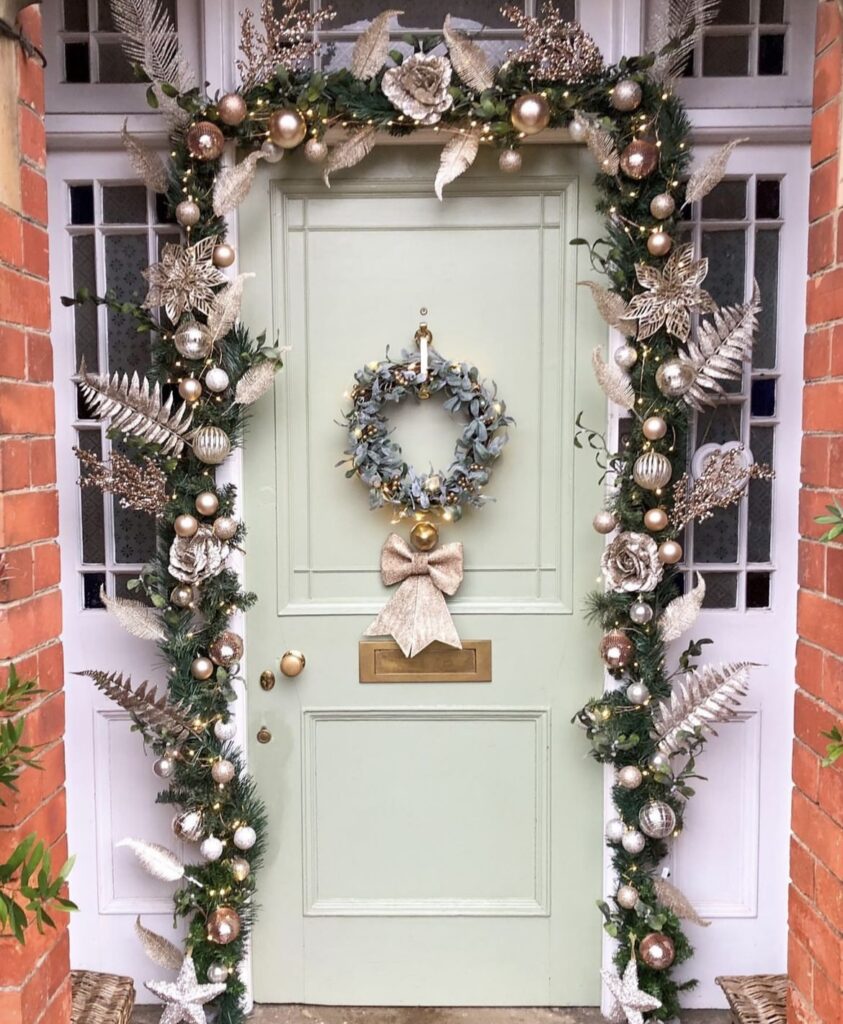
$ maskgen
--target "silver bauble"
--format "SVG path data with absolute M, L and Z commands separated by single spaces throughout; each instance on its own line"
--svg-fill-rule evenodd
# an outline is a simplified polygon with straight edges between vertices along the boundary
M 200 810 L 189 809 L 175 816 L 172 821 L 172 831 L 176 837 L 188 842 L 197 842 L 202 838 L 203 826 L 203 816 Z
M 615 818 L 610 820 L 606 823 L 605 830 L 605 836 L 608 842 L 615 843 L 621 842 L 626 830 L 625 826 L 622 820 Z
M 261 144 L 260 152 L 267 163 L 274 164 L 279 162 L 284 158 L 285 150 L 268 139 Z
M 622 369 L 626 371 L 630 370 L 636 364 L 638 357 L 638 351 L 632 346 L 627 344 L 622 346 L 615 350 L 614 355 L 615 363 Z
M 166 754 L 156 760 L 153 764 L 153 771 L 156 776 L 163 779 L 167 779 L 171 777 L 175 770 L 175 760 L 170 756 Z
M 623 788 L 631 790 L 636 789 L 640 786 L 643 780 L 643 775 L 640 769 L 634 765 L 627 765 L 620 768 L 617 775 L 617 784 Z
M 522 166 L 522 154 L 516 149 L 509 148 L 501 151 L 498 159 L 499 169 L 505 173 L 516 173 L 520 171 Z
M 634 681 L 628 685 L 626 692 L 626 696 L 630 703 L 637 706 L 642 706 L 650 699 L 650 691 L 644 683 L 639 681 Z
M 616 894 L 616 901 L 621 908 L 631 910 L 635 907 L 639 899 L 639 894 L 637 889 L 633 885 L 624 884 L 619 887 Z
M 304 147 L 304 156 L 309 162 L 317 164 L 322 163 L 326 158 L 328 154 L 328 146 L 322 139 L 312 138 L 307 141 Z
M 223 850 L 223 844 L 221 840 L 214 836 L 209 836 L 204 839 L 200 845 L 200 854 L 207 862 L 215 862 L 221 857 Z
M 221 785 L 229 783 L 235 777 L 235 766 L 230 760 L 222 759 L 217 761 L 212 765 L 211 774 L 215 782 Z
M 204 516 L 212 516 L 218 511 L 220 502 L 218 497 L 214 492 L 208 491 L 203 491 L 198 494 L 195 500 L 195 507 L 197 512 Z
M 177 222 L 184 227 L 191 227 L 196 225 L 199 221 L 201 217 L 201 210 L 198 204 L 192 199 L 186 199 L 177 204 L 175 212 Z
M 651 800 L 642 807 L 639 813 L 639 825 L 643 833 L 653 839 L 665 839 L 675 831 L 677 821 L 675 813 L 670 805 L 663 801 Z
M 654 611 L 652 606 L 645 601 L 637 600 L 629 606 L 629 616 L 632 622 L 638 625 L 643 625 L 648 623 L 654 618 Z
M 625 833 L 621 841 L 624 850 L 631 855 L 636 855 L 641 853 L 645 847 L 646 843 L 646 838 L 642 833 L 636 830 L 630 830 Z
M 592 524 L 595 531 L 601 534 L 609 534 L 617 527 L 617 520 L 613 513 L 607 510 L 601 510 L 594 516 Z
M 660 220 L 666 219 L 674 213 L 675 209 L 675 202 L 672 196 L 667 193 L 660 193 L 651 200 L 650 207 L 650 212 L 653 217 Z
M 174 336 L 174 343 L 177 350 L 184 358 L 191 360 L 205 359 L 212 352 L 213 345 L 207 328 L 191 317 L 188 317 L 179 327 Z
M 220 984 L 226 982 L 230 974 L 229 968 L 225 964 L 218 962 L 214 962 L 208 968 L 206 974 L 208 981 L 213 984 Z
M 656 373 L 656 384 L 661 393 L 668 397 L 677 398 L 685 394 L 695 381 L 696 373 L 693 364 L 680 358 L 672 358 L 663 362 L 659 367 Z
M 568 124 L 568 130 L 571 140 L 575 142 L 584 142 L 588 133 L 588 124 L 582 119 L 576 117 Z
M 205 375 L 204 382 L 206 388 L 213 393 L 220 393 L 224 391 L 229 387 L 230 381 L 228 373 L 221 367 L 214 366 L 208 369 Z
M 216 465 L 222 463 L 227 457 L 231 449 L 231 441 L 221 428 L 210 425 L 206 425 L 199 428 L 194 435 L 191 443 L 194 455 L 202 462 L 206 464 Z
M 233 739 L 236 734 L 237 729 L 235 721 L 232 718 L 227 721 L 218 720 L 214 726 L 214 734 L 217 739 L 223 742 Z
M 655 773 L 667 775 L 672 774 L 671 764 L 669 756 L 660 751 L 655 751 L 648 759 L 648 767 Z
M 232 857 L 230 861 L 230 866 L 232 874 L 235 880 L 239 882 L 243 882 L 249 877 L 251 870 L 249 862 L 245 858 L 239 857 Z
M 615 84 L 610 101 L 614 109 L 623 112 L 629 112 L 637 109 L 642 100 L 642 89 L 638 82 L 631 79 L 624 79 Z
M 194 659 L 191 663 L 190 669 L 192 676 L 196 679 L 204 681 L 210 678 L 214 672 L 214 664 L 209 657 L 200 656 Z
M 648 491 L 656 491 L 664 487 L 671 480 L 672 470 L 670 460 L 663 454 L 651 451 L 638 457 L 633 465 L 633 477 L 637 485 Z

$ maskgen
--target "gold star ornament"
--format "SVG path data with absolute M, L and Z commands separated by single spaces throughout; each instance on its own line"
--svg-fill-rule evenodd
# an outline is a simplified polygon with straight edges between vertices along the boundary
M 159 1024 L 206 1024 L 207 1020 L 204 1006 L 225 991 L 226 983 L 202 984 L 198 982 L 192 957 L 188 954 L 184 959 L 177 978 L 175 982 L 146 982 L 145 987 L 165 1002 L 165 1007 Z
M 708 271 L 708 258 L 694 260 L 692 244 L 676 247 L 665 264 L 663 271 L 644 263 L 635 264 L 636 278 L 643 291 L 633 296 L 625 313 L 625 318 L 638 320 L 638 340 L 646 339 L 664 326 L 668 332 L 684 342 L 688 341 L 691 324 L 690 311 L 711 312 L 717 308 L 708 292 L 700 287 Z
M 163 248 L 160 262 L 150 266 L 142 272 L 149 286 L 143 305 L 148 309 L 163 307 L 171 323 L 176 324 L 184 313 L 193 310 L 209 316 L 214 295 L 214 288 L 226 283 L 227 279 L 221 270 L 213 265 L 212 256 L 217 239 L 214 235 L 188 247 L 168 242 Z

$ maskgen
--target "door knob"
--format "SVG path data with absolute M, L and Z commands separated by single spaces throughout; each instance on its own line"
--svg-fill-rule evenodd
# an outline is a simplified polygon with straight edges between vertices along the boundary
M 281 656 L 280 663 L 280 669 L 283 674 L 289 677 L 294 677 L 300 674 L 304 669 L 306 665 L 306 659 L 302 652 L 295 650 L 288 650 Z
M 272 735 L 269 729 L 262 725 L 257 734 L 257 739 L 259 743 L 266 744 L 270 742 L 272 738 Z

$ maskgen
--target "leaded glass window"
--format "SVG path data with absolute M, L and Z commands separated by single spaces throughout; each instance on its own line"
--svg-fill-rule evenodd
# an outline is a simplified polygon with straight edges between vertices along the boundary
M 685 71 L 686 77 L 718 78 L 723 77 L 760 77 L 781 76 L 787 73 L 787 55 L 790 13 L 788 0 L 720 0 L 719 8 L 711 24 L 706 27 L 701 40 L 689 58 Z

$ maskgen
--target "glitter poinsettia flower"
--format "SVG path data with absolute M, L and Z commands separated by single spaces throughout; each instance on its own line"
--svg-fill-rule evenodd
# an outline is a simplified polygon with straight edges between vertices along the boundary
M 207 316 L 210 312 L 214 294 L 214 288 L 225 283 L 228 278 L 212 263 L 212 255 L 217 239 L 212 236 L 188 247 L 172 243 L 165 244 L 159 262 L 148 267 L 142 272 L 149 285 L 147 296 L 143 304 L 148 309 L 163 307 L 170 321 L 175 325 L 184 312 L 195 310 Z
M 694 260 L 693 245 L 677 246 L 667 261 L 662 271 L 646 264 L 635 264 L 635 271 L 638 282 L 644 290 L 632 298 L 625 314 L 626 318 L 638 320 L 638 339 L 645 339 L 664 326 L 667 331 L 685 343 L 689 339 L 691 323 L 690 311 L 711 312 L 717 308 L 708 292 L 700 287 L 708 272 L 708 258 Z

